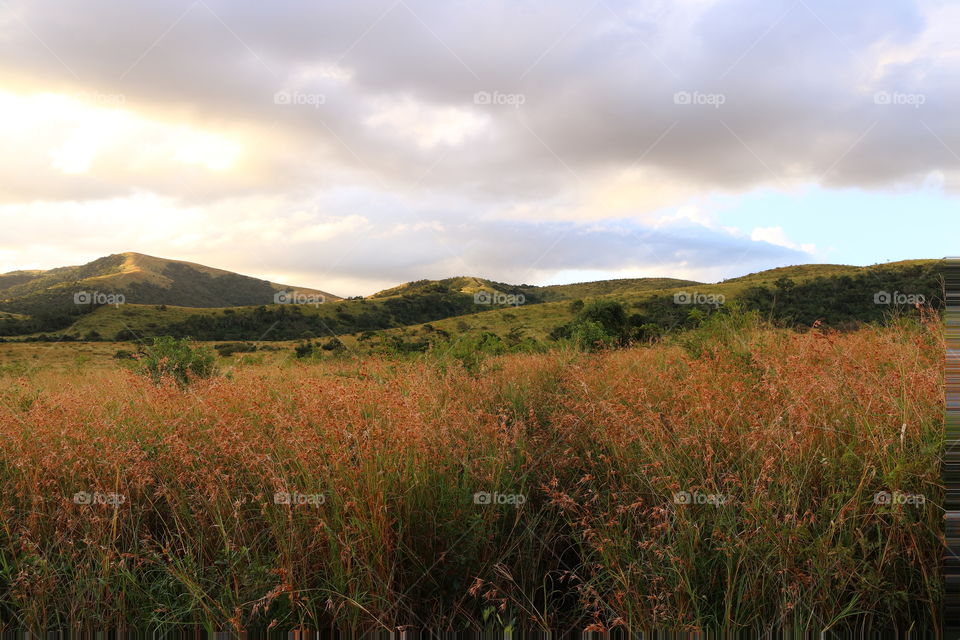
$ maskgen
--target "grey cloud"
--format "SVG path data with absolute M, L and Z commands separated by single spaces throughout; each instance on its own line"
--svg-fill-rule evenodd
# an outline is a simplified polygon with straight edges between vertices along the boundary
M 537 224 L 494 221 L 481 221 L 468 224 L 441 225 L 439 229 L 429 230 L 413 226 L 376 229 L 345 242 L 339 238 L 323 242 L 298 243 L 295 237 L 280 250 L 266 245 L 258 250 L 257 263 L 270 264 L 272 269 L 307 274 L 321 280 L 314 286 L 325 286 L 328 281 L 344 283 L 352 289 L 341 294 L 372 293 L 388 273 L 394 283 L 427 277 L 440 278 L 471 274 L 508 282 L 540 282 L 558 271 L 570 268 L 610 272 L 632 269 L 658 269 L 663 273 L 690 272 L 705 280 L 721 274 L 728 277 L 787 263 L 809 262 L 809 256 L 801 252 L 691 225 L 667 231 L 630 224 L 586 229 L 574 224 L 549 223 Z
M 374 0 L 265 4 L 248 0 L 145 2 L 98 0 L 66 5 L 51 0 L 16 0 L 0 11 L 0 80 L 41 90 L 117 92 L 137 111 L 214 130 L 238 128 L 249 134 L 255 171 L 241 180 L 189 170 L 139 174 L 132 167 L 97 176 L 63 176 L 38 157 L 0 164 L 0 202 L 107 199 L 144 191 L 215 209 L 218 220 L 232 222 L 230 200 L 261 195 L 278 198 L 277 218 L 299 209 L 335 216 L 363 215 L 371 226 L 348 237 L 259 249 L 254 270 L 203 239 L 190 249 L 195 259 L 256 274 L 266 265 L 291 273 L 311 273 L 362 289 L 390 274 L 393 281 L 467 273 L 530 283 L 563 269 L 616 270 L 662 265 L 706 273 L 709 266 L 729 275 L 809 258 L 805 254 L 696 226 L 654 230 L 626 220 L 591 223 L 514 223 L 491 218 L 518 205 L 559 202 L 577 204 L 602 176 L 634 166 L 697 193 L 744 191 L 769 182 L 818 181 L 828 185 L 878 187 L 920 178 L 936 169 L 952 177 L 960 168 L 957 62 L 928 56 L 889 64 L 873 77 L 886 47 L 913 45 L 925 36 L 930 4 L 900 0 L 870 4 L 816 0 L 720 0 L 698 15 L 685 2 L 609 0 L 595 4 L 564 0 L 461 2 Z M 378 109 L 407 101 L 420 105 L 425 123 L 436 109 L 455 109 L 487 119 L 490 128 L 462 143 L 423 148 L 403 131 L 367 126 Z M 283 89 L 324 95 L 320 106 L 274 104 L 274 93 Z M 474 104 L 474 94 L 481 91 L 522 95 L 521 106 Z M 924 96 L 923 106 L 874 104 L 875 91 Z M 676 92 L 723 95 L 723 105 L 676 104 Z M 318 72 L 333 64 L 351 77 L 346 83 Z
M 502 199 L 533 197 L 569 186 L 571 174 L 637 161 L 698 185 L 743 188 L 780 178 L 820 179 L 828 183 L 876 185 L 959 164 L 926 127 L 955 149 L 960 133 L 951 114 L 957 105 L 955 68 L 929 74 L 920 64 L 893 66 L 875 89 L 925 93 L 926 103 L 918 110 L 874 105 L 872 93 L 857 88 L 868 81 L 880 46 L 918 39 L 926 24 L 915 3 L 899 0 L 864 8 L 855 3 L 736 0 L 716 3 L 677 34 L 664 30 L 683 21 L 668 4 L 616 2 L 586 6 L 578 2 L 490 3 L 375 2 L 262 4 L 230 1 L 131 4 L 112 0 L 101 0 L 71 9 L 45 2 L 13 4 L 14 10 L 78 76 L 77 80 L 15 20 L 7 21 L 1 48 L 4 72 L 40 75 L 61 83 L 94 86 L 127 94 L 134 103 L 181 109 L 208 125 L 235 118 L 294 133 L 306 150 L 322 148 L 335 162 L 397 185 L 414 181 L 433 168 L 422 184 L 431 188 L 460 190 L 466 197 Z M 374 99 L 411 96 L 427 105 L 474 109 L 492 118 L 494 128 L 484 139 L 456 148 L 434 167 L 444 148 L 425 150 L 362 125 Z M 328 96 L 321 110 L 277 107 L 272 101 L 273 92 L 296 81 L 298 72 L 338 62 L 354 75 L 347 85 L 318 77 L 299 86 Z M 481 90 L 522 93 L 526 101 L 520 109 L 474 106 L 471 96 Z M 722 92 L 726 102 L 720 107 L 673 104 L 675 91 Z M 273 174 L 312 183 L 322 172 L 307 159 L 293 174 L 277 158 Z

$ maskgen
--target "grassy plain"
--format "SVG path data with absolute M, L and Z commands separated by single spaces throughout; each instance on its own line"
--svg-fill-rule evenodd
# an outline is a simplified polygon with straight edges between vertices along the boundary
M 859 626 L 885 630 L 937 625 L 942 517 L 939 459 L 943 438 L 942 324 L 909 320 L 842 334 L 815 329 L 803 333 L 771 328 L 749 317 L 731 316 L 657 344 L 591 354 L 564 350 L 490 357 L 471 370 L 438 353 L 397 358 L 350 355 L 298 362 L 287 350 L 239 355 L 220 360 L 222 375 L 188 385 L 155 384 L 112 358 L 116 343 L 0 345 L 0 629 L 167 629 L 192 623 L 213 630 L 281 628 L 486 630 L 640 627 L 687 629 L 795 628 L 837 631 Z

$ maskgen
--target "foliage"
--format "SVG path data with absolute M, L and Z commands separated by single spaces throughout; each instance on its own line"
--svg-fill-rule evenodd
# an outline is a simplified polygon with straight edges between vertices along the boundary
M 311 357 L 316 353 L 316 344 L 310 341 L 304 341 L 296 345 L 294 349 L 295 358 L 301 359 Z
M 255 352 L 257 348 L 256 344 L 241 342 L 232 342 L 228 343 L 223 343 L 214 345 L 214 348 L 221 357 L 228 357 L 236 353 L 248 353 Z
M 458 337 L 450 342 L 446 350 L 446 355 L 460 362 L 468 371 L 476 372 L 483 361 L 489 356 L 502 354 L 508 352 L 508 346 L 499 336 L 490 332 L 483 332 Z
M 602 324 L 592 320 L 582 319 L 574 322 L 570 329 L 570 338 L 577 347 L 586 351 L 595 351 L 609 346 L 614 342 L 614 338 L 607 332 Z
M 634 326 L 639 323 L 639 318 L 628 317 L 626 308 L 622 302 L 609 299 L 598 299 L 588 305 L 582 306 L 573 321 L 555 329 L 551 336 L 555 339 L 569 339 L 581 350 L 592 351 L 613 346 L 624 346 L 638 334 Z
M 853 328 L 862 323 L 880 322 L 905 309 L 904 305 L 877 304 L 876 295 L 883 293 L 891 294 L 898 293 L 923 296 L 924 303 L 936 309 L 943 307 L 942 270 L 935 263 L 891 268 L 878 268 L 869 272 L 829 277 L 819 276 L 801 284 L 787 278 L 778 279 L 772 288 L 767 286 L 749 287 L 740 297 L 745 308 L 759 311 L 762 315 L 786 325 L 808 327 L 817 321 L 842 329 Z
M 166 336 L 153 339 L 151 344 L 144 349 L 144 353 L 138 363 L 138 370 L 151 378 L 154 382 L 159 383 L 165 379 L 170 378 L 180 385 L 185 386 L 195 379 L 209 378 L 217 374 L 216 355 L 210 348 L 195 344 L 187 338 L 175 338 Z

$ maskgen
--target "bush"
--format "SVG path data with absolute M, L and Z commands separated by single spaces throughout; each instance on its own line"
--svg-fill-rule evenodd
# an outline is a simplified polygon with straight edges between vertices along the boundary
M 307 341 L 296 345 L 294 350 L 296 358 L 300 359 L 309 357 L 313 355 L 316 347 L 312 342 Z
M 220 356 L 225 357 L 231 356 L 235 353 L 248 353 L 257 351 L 257 346 L 251 343 L 235 342 L 218 344 L 213 347 L 218 352 Z
M 446 351 L 446 355 L 460 361 L 467 370 L 473 372 L 477 371 L 481 362 L 488 356 L 507 353 L 507 346 L 499 336 L 489 331 L 477 334 L 470 334 L 456 338 Z
M 571 340 L 581 349 L 587 351 L 595 351 L 608 346 L 614 342 L 613 338 L 606 332 L 601 324 L 595 321 L 589 320 L 578 320 L 571 326 L 570 336 Z
M 218 371 L 215 363 L 216 357 L 213 351 L 207 347 L 196 345 L 188 338 L 175 338 L 166 336 L 153 339 L 153 343 L 145 349 L 144 356 L 140 359 L 139 371 L 148 376 L 158 383 L 167 377 L 172 377 L 180 386 L 185 386 L 196 378 L 208 378 L 214 376 Z
M 346 351 L 347 347 L 340 339 L 336 337 L 331 337 L 321 348 L 326 351 L 331 351 L 338 354 Z
M 600 299 L 582 307 L 573 322 L 554 328 L 549 337 L 554 340 L 572 340 L 580 349 L 591 351 L 610 346 L 622 346 L 628 343 L 632 334 L 631 318 L 627 318 L 626 309 L 622 303 L 616 301 Z
M 139 339 L 136 333 L 129 329 L 122 329 L 115 334 L 114 341 L 117 342 L 124 342 L 133 341 Z

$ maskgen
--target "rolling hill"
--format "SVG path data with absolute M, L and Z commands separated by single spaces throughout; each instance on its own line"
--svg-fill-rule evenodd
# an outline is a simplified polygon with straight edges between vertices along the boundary
M 108 256 L 85 265 L 40 271 L 18 271 L 0 275 L 0 336 L 19 336 L 13 339 L 90 339 L 127 340 L 160 335 L 189 336 L 202 340 L 290 340 L 342 336 L 348 343 L 376 331 L 386 336 L 439 336 L 489 332 L 499 335 L 524 335 L 535 340 L 546 340 L 590 302 L 607 299 L 623 304 L 636 323 L 681 327 L 693 306 L 674 305 L 673 294 L 683 292 L 724 297 L 788 324 L 808 325 L 817 319 L 848 324 L 882 318 L 885 310 L 873 304 L 871 291 L 922 291 L 935 296 L 937 274 L 943 271 L 940 260 L 915 260 L 864 267 L 816 264 L 782 267 L 710 284 L 671 278 L 623 279 L 549 286 L 516 285 L 470 276 L 409 282 L 363 298 L 344 299 L 318 290 L 277 284 L 191 263 L 128 253 Z M 125 304 L 74 304 L 73 295 L 80 290 L 122 293 Z M 309 301 L 322 296 L 323 304 L 277 304 L 276 292 L 287 290 Z
M 879 291 L 919 292 L 934 309 L 942 306 L 942 275 L 945 263 L 941 260 L 921 259 L 865 266 L 810 264 L 776 268 L 710 284 L 682 280 L 646 279 L 638 281 L 639 286 L 631 286 L 629 280 L 615 280 L 557 286 L 559 298 L 540 304 L 497 308 L 477 314 L 387 330 L 384 334 L 414 342 L 432 339 L 437 333 L 455 335 L 490 332 L 499 336 L 518 335 L 540 341 L 547 341 L 556 328 L 573 321 L 579 308 L 570 301 L 615 300 L 646 321 L 666 327 L 682 326 L 683 319 L 692 308 L 711 311 L 709 305 L 673 305 L 673 294 L 682 293 L 721 296 L 728 303 L 738 303 L 786 325 L 809 326 L 818 319 L 839 327 L 854 326 L 862 322 L 881 321 L 894 307 L 875 304 L 872 296 Z M 782 292 L 777 286 L 778 281 L 791 290 Z M 652 288 L 661 283 L 663 288 Z
M 568 300 L 614 294 L 626 294 L 700 284 L 695 281 L 670 278 L 646 278 L 618 279 L 560 285 L 539 286 L 526 284 L 514 285 L 476 277 L 462 276 L 440 280 L 420 280 L 407 283 L 374 294 L 369 298 L 378 299 L 415 294 L 430 287 L 438 286 L 461 293 L 473 295 L 481 291 L 511 295 L 523 294 L 524 304 Z
M 171 305 L 201 308 L 237 306 L 273 303 L 276 293 L 286 291 L 298 296 L 320 297 L 335 301 L 342 298 L 320 290 L 274 283 L 190 262 L 165 259 L 132 252 L 106 256 L 83 265 L 57 268 L 44 271 L 16 271 L 0 275 L 0 311 L 32 315 L 49 315 L 70 310 L 87 299 L 95 305 L 97 296 L 136 304 Z

